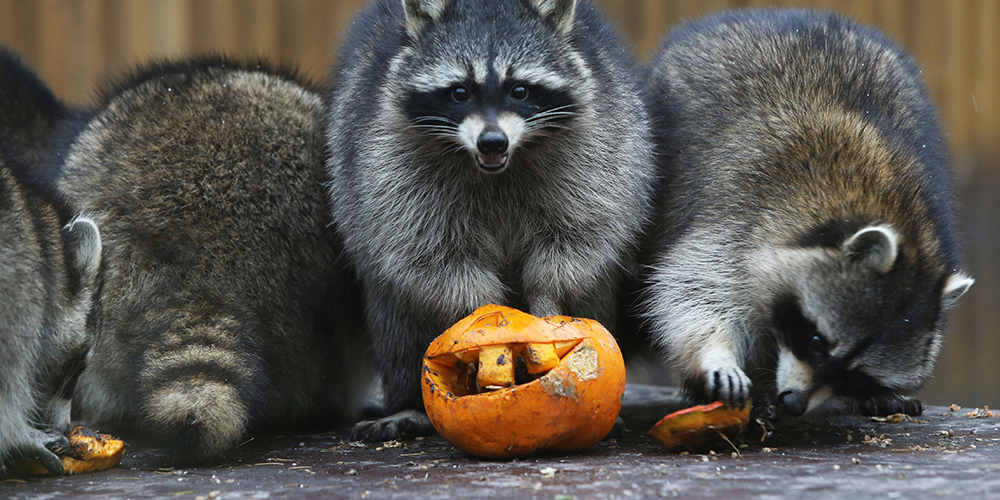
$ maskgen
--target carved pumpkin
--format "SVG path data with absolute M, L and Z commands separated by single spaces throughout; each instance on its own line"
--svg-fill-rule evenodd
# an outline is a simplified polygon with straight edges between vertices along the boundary
M 483 457 L 513 457 L 545 450 L 566 451 L 587 447 L 603 439 L 613 427 L 621 408 L 625 384 L 625 370 L 622 355 L 612 335 L 595 320 L 558 316 L 539 318 L 504 306 L 490 305 L 482 307 L 450 328 L 431 343 L 424 358 L 422 388 L 425 407 L 432 424 L 445 439 L 466 452 Z

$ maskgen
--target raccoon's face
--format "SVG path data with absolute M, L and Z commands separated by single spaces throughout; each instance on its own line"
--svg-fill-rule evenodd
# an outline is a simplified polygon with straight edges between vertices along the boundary
M 465 152 L 468 163 L 485 173 L 501 172 L 535 140 L 542 137 L 568 133 L 584 102 L 582 96 L 590 84 L 586 65 L 555 25 L 545 17 L 539 7 L 520 2 L 434 1 L 411 1 L 414 9 L 424 8 L 437 15 L 406 22 L 423 22 L 410 33 L 409 43 L 393 61 L 388 79 L 400 82 L 394 98 L 417 142 L 440 146 L 447 152 Z M 571 9 L 568 13 L 570 29 L 573 13 Z
M 941 344 L 944 314 L 971 285 L 973 280 L 958 272 L 929 272 L 916 256 L 900 245 L 897 233 L 890 226 L 872 226 L 858 231 L 837 249 L 802 250 L 807 252 L 791 292 L 778 298 L 772 309 L 778 347 L 777 385 L 778 403 L 787 414 L 800 415 L 814 409 L 833 396 L 855 401 L 914 392 L 928 379 Z

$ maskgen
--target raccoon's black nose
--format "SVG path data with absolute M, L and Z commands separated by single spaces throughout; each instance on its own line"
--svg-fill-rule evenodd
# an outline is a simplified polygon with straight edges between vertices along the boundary
M 792 416 L 800 416 L 804 414 L 807 408 L 807 398 L 801 393 L 797 391 L 790 391 L 784 391 L 778 395 L 778 402 L 784 412 Z
M 501 154 L 505 153 L 509 145 L 507 137 L 502 131 L 492 130 L 487 130 L 480 135 L 477 141 L 477 146 L 480 153 L 485 155 L 492 154 Z

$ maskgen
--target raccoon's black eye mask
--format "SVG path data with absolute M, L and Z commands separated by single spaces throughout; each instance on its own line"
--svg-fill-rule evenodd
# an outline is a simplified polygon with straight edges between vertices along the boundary
M 825 364 L 830 358 L 831 345 L 819 331 L 815 322 L 805 316 L 798 301 L 793 298 L 787 297 L 779 300 L 773 309 L 773 320 L 776 327 L 782 336 L 786 346 L 790 348 L 796 357 L 803 360 L 807 360 L 814 365 Z
M 576 104 L 569 92 L 517 81 L 481 85 L 468 80 L 430 91 L 413 91 L 407 97 L 404 108 L 407 116 L 410 120 L 423 126 L 456 128 L 472 111 L 487 114 L 511 111 L 524 118 L 531 130 L 559 126 L 573 119 L 576 114 Z

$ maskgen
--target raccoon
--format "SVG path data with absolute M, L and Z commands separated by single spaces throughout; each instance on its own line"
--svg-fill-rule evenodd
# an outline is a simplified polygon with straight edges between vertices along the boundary
M 72 114 L 72 110 L 57 99 L 45 83 L 26 65 L 22 62 L 19 56 L 0 47 L 0 141 L 4 142 L 12 154 L 16 154 L 24 164 L 35 167 L 42 164 L 43 158 L 48 151 L 58 123 L 68 119 Z
M 334 222 L 363 284 L 368 329 L 385 396 L 383 415 L 397 415 L 357 425 L 355 435 L 378 441 L 406 432 L 429 432 L 419 392 L 419 361 L 429 342 L 454 322 L 486 303 L 506 304 L 539 315 L 567 314 L 594 318 L 611 327 L 618 320 L 617 293 L 640 230 L 650 211 L 654 169 L 649 126 L 632 57 L 600 13 L 588 2 L 569 0 L 376 0 L 355 20 L 343 46 L 331 96 L 328 126 L 330 193 Z
M 36 458 L 52 473 L 63 473 L 63 467 L 56 453 L 68 448 L 67 434 L 70 430 L 70 396 L 92 341 L 85 327 L 97 284 L 101 258 L 100 232 L 91 220 L 82 216 L 72 217 L 65 203 L 34 180 L 30 167 L 16 158 L 11 147 L 0 143 L 0 253 L 0 289 L 4 294 L 0 307 L 0 458 L 0 476 L 4 475 L 4 464 L 19 458 Z
M 668 35 L 654 59 L 648 84 L 663 172 L 663 185 L 649 251 L 649 277 L 642 311 L 655 339 L 674 363 L 691 396 L 741 406 L 752 394 L 771 395 L 786 414 L 801 415 L 830 400 L 867 414 L 920 413 L 923 406 L 910 395 L 928 379 L 942 342 L 946 313 L 974 282 L 962 272 L 951 178 L 942 130 L 915 63 L 881 33 L 834 14 L 788 10 L 731 11 L 688 24 Z
M 324 109 L 320 92 L 291 73 L 256 64 L 209 57 L 185 62 L 152 64 L 113 85 L 61 148 L 54 182 L 76 208 L 91 214 L 104 233 L 105 256 L 97 340 L 73 398 L 78 417 L 118 429 L 138 440 L 153 439 L 166 449 L 164 461 L 182 464 L 219 462 L 253 430 L 276 428 L 289 429 L 337 418 L 355 419 L 355 402 L 366 378 L 365 346 L 352 340 L 362 338 L 363 319 L 355 283 L 341 256 L 340 244 L 329 224 L 325 184 Z

